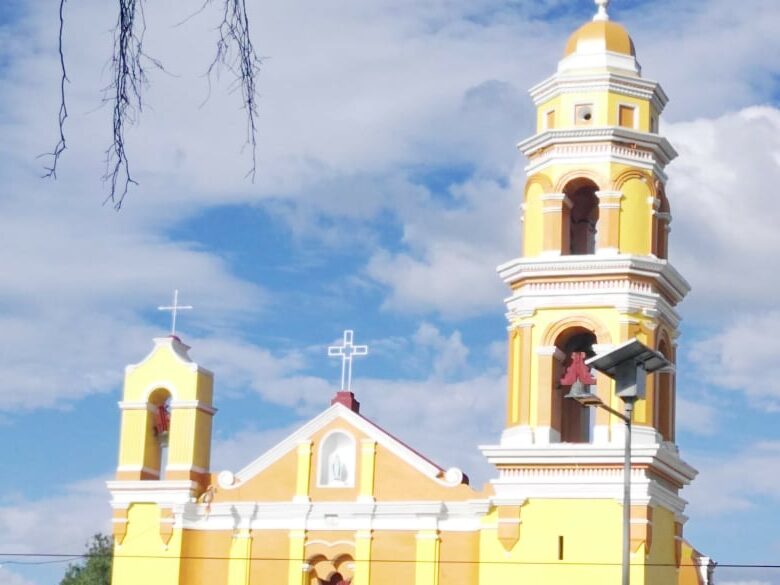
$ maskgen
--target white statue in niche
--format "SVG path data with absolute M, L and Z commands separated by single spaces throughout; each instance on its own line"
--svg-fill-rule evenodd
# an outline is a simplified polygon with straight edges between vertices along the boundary
M 345 487 L 353 485 L 354 479 L 355 455 L 355 444 L 353 439 L 344 432 L 335 432 L 327 437 L 320 447 L 319 480 L 319 485 L 331 487 Z
M 347 471 L 346 466 L 342 460 L 338 452 L 331 457 L 330 472 L 330 479 L 334 481 L 345 482 L 347 478 Z

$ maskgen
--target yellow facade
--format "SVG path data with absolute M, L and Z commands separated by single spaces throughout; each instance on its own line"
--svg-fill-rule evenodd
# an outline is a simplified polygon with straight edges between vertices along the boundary
M 530 90 L 537 108 L 537 133 L 518 146 L 528 159 L 528 180 L 523 194 L 523 254 L 498 268 L 509 289 L 506 427 L 498 443 L 480 448 L 497 470 L 488 486 L 476 491 L 459 470 L 440 468 L 359 414 L 356 404 L 339 393 L 330 407 L 240 471 L 214 473 L 210 466 L 213 375 L 190 360 L 186 346 L 174 337 L 157 339 L 151 355 L 126 371 L 117 476 L 110 484 L 115 540 L 114 585 L 258 585 L 266 583 L 384 585 L 493 585 L 499 583 L 618 583 L 621 573 L 623 424 L 605 411 L 591 412 L 566 398 L 562 377 L 578 354 L 592 355 L 635 338 L 674 361 L 679 318 L 674 310 L 689 288 L 667 259 L 670 213 L 664 168 L 676 153 L 656 131 L 666 97 L 658 83 L 642 79 L 629 33 L 600 14 L 572 35 L 556 74 Z M 631 582 L 635 585 L 705 585 L 708 561 L 683 540 L 685 502 L 678 493 L 697 473 L 680 458 L 674 446 L 674 373 L 652 375 L 634 413 L 630 512 Z M 609 378 L 598 374 L 591 390 L 615 410 L 622 407 Z M 159 422 L 162 406 L 170 412 L 170 431 Z

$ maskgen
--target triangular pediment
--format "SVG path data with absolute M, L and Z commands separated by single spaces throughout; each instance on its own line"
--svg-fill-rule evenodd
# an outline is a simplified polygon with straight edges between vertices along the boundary
M 428 487 L 426 491 L 462 487 L 471 492 L 464 475 L 457 469 L 444 470 L 371 421 L 341 404 L 337 403 L 306 423 L 269 450 L 237 472 L 224 471 L 218 474 L 218 490 L 222 495 L 218 499 L 236 499 L 228 493 L 235 490 L 244 492 L 238 499 L 267 499 L 276 501 L 294 499 L 298 477 L 301 472 L 300 449 L 311 458 L 310 476 L 312 499 L 318 494 L 327 499 L 340 497 L 351 500 L 359 491 L 361 457 L 362 449 L 367 445 L 375 449 L 374 458 L 377 492 L 384 490 L 383 475 L 397 475 L 406 484 Z M 349 452 L 354 455 L 352 461 L 345 464 L 352 472 L 345 472 L 345 482 L 342 489 L 318 492 L 318 488 L 341 487 L 330 484 L 322 477 L 324 461 L 321 444 L 334 433 L 343 434 L 350 442 Z

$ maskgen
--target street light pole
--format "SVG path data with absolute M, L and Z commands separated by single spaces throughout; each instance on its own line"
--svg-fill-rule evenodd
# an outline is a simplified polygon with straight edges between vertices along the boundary
M 622 585 L 630 585 L 630 528 L 631 506 L 631 452 L 632 418 L 635 402 L 644 397 L 645 381 L 647 374 L 671 367 L 670 363 L 662 354 L 647 347 L 637 340 L 633 339 L 601 355 L 586 360 L 584 365 L 591 366 L 615 380 L 616 394 L 624 401 L 624 413 L 619 412 L 606 404 L 597 396 L 588 391 L 583 380 L 590 378 L 587 383 L 592 383 L 593 379 L 588 371 L 577 373 L 567 398 L 572 398 L 585 406 L 601 408 L 623 420 L 625 424 L 623 505 Z
M 623 527 L 622 566 L 622 585 L 630 585 L 630 518 L 631 496 L 631 453 L 632 417 L 634 405 L 634 400 L 628 399 L 624 403 L 625 440 L 624 465 Z

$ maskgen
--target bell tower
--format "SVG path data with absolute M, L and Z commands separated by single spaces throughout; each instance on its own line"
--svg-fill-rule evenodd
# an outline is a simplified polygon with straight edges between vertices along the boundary
M 572 366 L 585 367 L 582 360 L 633 339 L 661 352 L 673 365 L 680 318 L 675 309 L 690 287 L 669 261 L 667 243 L 671 219 L 664 168 L 677 156 L 675 150 L 659 132 L 659 118 L 668 99 L 660 84 L 642 77 L 633 41 L 624 27 L 608 19 L 607 0 L 596 0 L 597 14 L 570 36 L 555 73 L 529 90 L 537 110 L 535 134 L 517 146 L 528 161 L 522 209 L 523 234 L 522 255 L 497 268 L 511 292 L 506 302 L 509 325 L 506 425 L 499 445 L 481 448 L 500 476 L 493 481 L 500 518 L 512 518 L 519 526 L 514 533 L 507 528 L 509 520 L 499 520 L 507 555 L 525 538 L 546 538 L 532 526 L 533 510 L 545 507 L 544 521 L 556 526 L 562 549 L 565 536 L 573 555 L 620 569 L 619 545 L 613 558 L 604 545 L 590 542 L 596 532 L 611 542 L 620 542 L 624 422 L 603 410 L 590 409 L 566 398 L 571 382 L 565 374 Z M 659 565 L 679 563 L 685 503 L 678 491 L 695 477 L 696 471 L 680 459 L 675 442 L 675 381 L 673 372 L 649 376 L 644 399 L 636 403 L 633 422 L 631 534 L 633 583 L 669 584 L 676 579 Z M 623 410 L 610 378 L 595 372 L 591 391 L 614 410 Z M 541 563 L 558 561 L 553 546 L 534 560 Z M 595 532 L 575 534 L 571 524 L 590 525 Z M 603 583 L 614 578 L 604 573 Z
M 179 583 L 183 545 L 182 513 L 184 505 L 194 501 L 211 486 L 210 458 L 212 419 L 216 411 L 213 407 L 213 374 L 190 359 L 187 345 L 174 335 L 154 339 L 153 351 L 139 363 L 126 367 L 122 400 L 119 404 L 121 415 L 121 428 L 119 440 L 119 459 L 115 479 L 107 483 L 111 496 L 114 551 L 112 584 L 117 585 L 134 585 L 149 579 L 149 575 L 155 575 L 156 583 Z
M 641 78 L 633 42 L 624 27 L 607 19 L 603 1 L 594 20 L 585 24 L 570 37 L 556 73 L 530 90 L 537 109 L 537 133 L 518 145 L 529 161 L 523 206 L 523 256 L 501 266 L 498 272 L 513 292 L 507 302 L 510 326 L 507 438 L 527 444 L 609 442 L 616 423 L 600 412 L 593 421 L 579 421 L 578 408 L 562 403 L 559 380 L 573 352 L 593 353 L 636 337 L 674 362 L 679 316 L 674 309 L 690 288 L 667 259 L 667 242 L 671 218 L 665 187 L 667 179 L 664 169 L 677 154 L 667 140 L 658 134 L 658 120 L 668 97 L 657 82 Z M 661 374 L 649 380 L 646 400 L 638 406 L 635 423 L 643 427 L 647 441 L 674 441 L 674 374 Z M 614 402 L 607 379 L 598 380 L 599 397 Z

